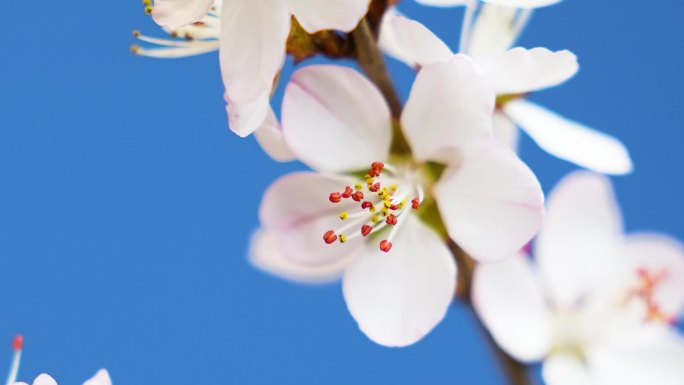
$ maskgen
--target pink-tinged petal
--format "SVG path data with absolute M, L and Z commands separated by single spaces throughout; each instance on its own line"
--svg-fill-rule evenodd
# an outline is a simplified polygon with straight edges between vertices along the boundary
M 591 170 L 607 174 L 626 174 L 631 172 L 633 168 L 632 162 L 627 149 L 619 140 L 556 114 L 538 105 L 522 100 L 516 100 L 508 103 L 504 106 L 504 112 L 525 131 L 542 149 L 555 156 Z
M 598 385 L 593 380 L 589 368 L 577 357 L 569 354 L 559 353 L 555 353 L 549 357 L 543 362 L 542 369 L 542 376 L 546 385 Z
M 319 268 L 338 263 L 339 260 L 352 257 L 363 245 L 362 236 L 343 244 L 338 241 L 326 245 L 323 236 L 328 230 L 337 230 L 351 222 L 340 220 L 340 213 L 345 211 L 351 214 L 359 210 L 359 204 L 350 198 L 337 203 L 329 202 L 330 193 L 344 191 L 345 186 L 353 186 L 353 179 L 310 173 L 293 173 L 280 178 L 267 189 L 262 200 L 259 213 L 261 223 L 265 230 L 274 236 L 283 256 L 295 263 Z M 360 230 L 362 224 L 344 233 L 349 236 Z
M 514 123 L 504 114 L 499 111 L 495 111 L 493 115 L 493 129 L 494 137 L 503 143 L 512 150 L 517 153 L 520 134 L 520 131 Z
M 347 269 L 343 278 L 343 293 L 350 312 L 359 325 L 360 329 L 373 341 L 386 346 L 406 346 L 417 342 L 433 329 L 444 317 L 454 294 L 456 279 L 456 266 L 450 253 L 444 242 L 435 233 L 420 222 L 416 217 L 410 215 L 401 219 L 406 221 L 398 231 L 393 241 L 393 248 L 387 253 L 380 251 L 377 244 L 369 245 L 367 250 Z
M 229 99 L 235 102 L 246 102 L 253 101 L 272 89 L 272 84 L 284 61 L 285 55 L 285 44 L 290 31 L 290 14 L 284 2 L 273 0 L 225 0 L 222 7 L 220 49 L 220 61 L 223 80 Z
M 418 67 L 437 62 L 450 60 L 454 55 L 447 45 L 427 28 L 419 22 L 412 20 L 400 15 L 395 12 L 390 11 L 385 14 L 382 22 L 379 43 L 380 48 L 387 54 L 403 62 L 412 67 Z
M 227 93 L 224 97 L 226 101 L 226 109 L 229 120 L 229 126 L 232 131 L 241 137 L 245 137 L 251 134 L 256 130 L 263 125 L 267 117 L 270 108 L 269 101 L 270 91 L 266 91 L 255 100 L 242 102 L 235 102 L 230 99 Z
M 330 264 L 318 266 L 314 266 L 296 263 L 291 260 L 284 257 L 275 236 L 259 229 L 252 237 L 249 255 L 250 261 L 255 267 L 267 273 L 296 283 L 315 284 L 321 284 L 335 281 L 341 278 L 345 268 L 349 265 L 351 259 L 347 258 L 340 259 Z
M 100 369 L 96 374 L 95 376 L 85 382 L 83 385 L 112 385 L 112 381 L 106 369 Z
M 499 6 L 478 1 L 473 1 L 466 11 L 466 18 L 463 24 L 460 46 L 460 51 L 474 57 L 503 52 L 512 47 L 525 27 L 531 15 L 532 10 L 523 10 L 513 7 Z
M 461 151 L 461 164 L 449 167 L 435 187 L 434 192 L 441 215 L 451 238 L 473 257 L 480 261 L 489 261 L 500 260 L 516 253 L 535 235 L 541 226 L 544 215 L 544 198 L 539 182 L 532 172 L 512 151 L 496 140 L 490 139 L 470 146 Z
M 355 28 L 361 19 L 367 13 L 370 0 L 328 0 L 324 1 L 316 0 L 288 0 L 291 12 L 303 28 L 309 32 L 313 33 L 321 30 L 332 29 L 348 32 Z
M 265 152 L 273 159 L 280 162 L 288 162 L 296 159 L 294 154 L 285 141 L 280 125 L 272 109 L 269 109 L 266 119 L 260 127 L 254 133 L 257 141 Z
M 351 68 L 332 65 L 315 65 L 306 67 L 294 73 L 285 91 L 282 114 L 283 133 L 288 144 L 299 160 L 317 170 L 328 171 L 345 171 L 368 168 L 372 162 L 385 160 L 388 155 L 391 142 L 391 121 L 389 108 L 379 92 L 367 79 Z
M 474 141 L 492 137 L 492 113 L 494 109 L 495 95 L 491 84 L 484 74 L 480 72 L 469 57 L 458 55 L 448 61 L 425 66 L 419 73 L 415 81 L 401 118 L 402 125 L 413 154 L 419 161 L 432 160 L 448 163 L 452 161 L 456 150 Z
M 57 385 L 57 383 L 50 375 L 43 373 L 34 379 L 33 384 L 34 385 Z
M 684 311 L 684 246 L 677 240 L 661 234 L 649 233 L 643 233 L 628 236 L 625 244 L 620 252 L 620 258 L 623 262 L 621 267 L 626 269 L 627 284 L 633 288 L 647 283 L 643 281 L 653 279 L 655 284 L 653 288 L 652 299 L 658 306 L 658 310 L 666 316 L 673 316 L 678 318 Z
M 558 184 L 550 195 L 547 202 L 547 217 L 543 228 L 537 238 L 534 249 L 540 270 L 553 300 L 560 306 L 571 306 L 586 295 L 590 289 L 601 282 L 619 262 L 618 251 L 623 239 L 621 215 L 614 196 L 610 182 L 607 177 L 588 172 L 575 172 L 566 177 Z
M 670 328 L 645 326 L 640 328 L 635 328 L 632 332 L 622 334 L 610 344 L 601 344 L 588 352 L 587 357 L 597 384 L 642 385 L 647 384 L 670 385 L 680 385 L 684 376 L 684 341 L 677 331 Z
M 475 271 L 473 286 L 473 304 L 479 316 L 499 346 L 518 360 L 525 362 L 537 361 L 546 355 L 551 347 L 552 337 L 552 322 L 551 313 L 529 261 L 522 255 L 517 255 L 500 262 L 479 264 Z
M 544 7 L 556 4 L 563 0 L 482 0 L 489 4 L 501 6 L 506 7 L 511 7 L 528 9 L 529 8 L 537 8 Z
M 155 0 L 152 15 L 155 22 L 161 26 L 173 30 L 198 21 L 208 14 L 214 3 L 214 0 Z
M 558 85 L 566 81 L 576 74 L 579 68 L 576 56 L 571 52 L 566 50 L 558 51 L 551 51 L 545 48 L 538 48 L 528 49 L 517 47 L 504 52 L 479 57 L 474 59 L 477 63 L 487 74 L 493 82 L 497 95 L 527 93 Z

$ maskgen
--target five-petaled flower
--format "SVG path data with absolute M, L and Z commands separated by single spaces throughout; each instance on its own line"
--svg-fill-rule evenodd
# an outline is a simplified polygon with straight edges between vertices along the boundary
M 533 247 L 536 262 L 533 266 L 523 254 L 500 263 L 482 264 L 476 270 L 473 287 L 474 306 L 499 345 L 511 355 L 524 362 L 543 360 L 543 375 L 548 385 L 607 385 L 680 384 L 684 374 L 684 341 L 670 326 L 684 311 L 684 250 L 678 242 L 663 235 L 648 233 L 624 235 L 620 213 L 607 178 L 586 172 L 578 172 L 565 178 L 548 198 L 546 222 Z
M 457 56 L 451 60 L 426 67 L 418 74 L 399 122 L 393 122 L 387 105 L 380 93 L 369 81 L 353 69 L 336 66 L 309 66 L 295 73 L 285 92 L 282 117 L 284 138 L 298 158 L 317 172 L 289 174 L 275 182 L 265 194 L 259 211 L 263 229 L 252 251 L 255 263 L 268 271 L 298 280 L 326 280 L 343 275 L 343 291 L 350 312 L 370 338 L 383 345 L 402 346 L 417 342 L 443 318 L 455 290 L 456 266 L 445 241 L 447 235 L 476 259 L 483 261 L 499 260 L 514 254 L 537 232 L 543 217 L 543 194 L 535 177 L 511 150 L 493 138 L 491 116 L 494 105 L 494 91 L 469 57 Z

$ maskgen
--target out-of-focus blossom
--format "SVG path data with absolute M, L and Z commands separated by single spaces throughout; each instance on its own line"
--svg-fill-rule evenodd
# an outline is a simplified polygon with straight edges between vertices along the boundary
M 351 31 L 368 10 L 369 0 L 330 0 L 323 2 L 316 0 L 224 0 L 218 5 L 212 0 L 156 0 L 151 12 L 155 21 L 166 30 L 176 31 L 195 27 L 205 32 L 205 38 L 195 42 L 194 51 L 214 49 L 218 38 L 222 77 L 226 88 L 225 96 L 231 129 L 237 134 L 244 137 L 261 128 L 269 113 L 269 101 L 273 83 L 284 62 L 286 41 L 290 32 L 291 18 L 295 17 L 302 28 L 311 33 L 327 29 Z M 192 48 L 184 48 L 192 52 Z
M 548 6 L 561 2 L 563 0 L 481 0 L 483 3 L 501 6 L 503 7 L 520 8 L 528 8 L 530 9 Z M 444 7 L 471 5 L 478 2 L 478 0 L 416 0 L 417 3 L 433 6 Z
M 494 139 L 491 130 L 491 113 L 494 107 L 494 91 L 468 57 L 458 56 L 451 60 L 425 68 L 417 77 L 400 122 L 392 122 L 389 108 L 380 93 L 368 80 L 352 69 L 338 66 L 310 66 L 296 72 L 286 90 L 283 103 L 283 135 L 296 157 L 317 172 L 290 174 L 276 181 L 265 194 L 259 211 L 263 232 L 256 236 L 252 252 L 254 263 L 265 270 L 290 279 L 319 282 L 343 277 L 343 291 L 349 310 L 363 331 L 374 341 L 387 346 L 404 346 L 418 341 L 443 318 L 455 290 L 456 266 L 444 239 L 447 234 L 469 253 L 480 260 L 496 260 L 512 255 L 537 232 L 543 216 L 543 197 L 536 178 L 514 153 Z M 391 151 L 397 135 L 403 135 L 411 149 Z
M 632 163 L 627 150 L 620 141 L 576 122 L 566 119 L 542 107 L 523 99 L 527 94 L 561 84 L 573 76 L 579 69 L 575 55 L 566 50 L 554 52 L 544 48 L 525 49 L 519 47 L 505 51 L 472 58 L 486 74 L 494 85 L 497 96 L 497 107 L 494 114 L 494 131 L 496 136 L 513 148 L 517 147 L 517 125 L 525 131 L 538 145 L 551 154 L 589 169 L 606 174 L 622 174 L 632 172 Z M 449 60 L 454 54 L 443 42 L 423 25 L 415 21 L 389 12 L 384 18 L 380 38 L 380 45 L 386 53 L 414 67 L 421 67 L 432 63 Z
M 624 235 L 619 211 L 608 178 L 586 172 L 577 172 L 564 179 L 548 199 L 546 222 L 533 247 L 536 265 L 523 255 L 498 263 L 478 265 L 474 276 L 473 299 L 476 310 L 498 344 L 511 355 L 524 362 L 543 360 L 543 375 L 548 385 L 607 385 L 680 384 L 684 374 L 684 341 L 670 325 L 681 315 L 684 308 L 684 250 L 679 242 L 663 235 L 650 233 Z
M 95 376 L 83 383 L 83 385 L 113 385 L 107 371 L 104 369 L 102 369 L 97 372 Z M 32 383 L 32 385 L 58 385 L 54 378 L 47 374 L 43 373 L 36 377 Z M 15 385 L 28 385 L 27 383 L 21 382 L 16 382 Z

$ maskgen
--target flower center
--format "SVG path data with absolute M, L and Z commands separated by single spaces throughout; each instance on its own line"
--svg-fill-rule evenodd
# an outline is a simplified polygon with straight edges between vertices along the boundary
M 663 270 L 657 271 L 650 270 L 643 267 L 637 269 L 636 274 L 638 279 L 636 285 L 629 290 L 628 298 L 642 301 L 646 308 L 646 321 L 657 322 L 672 323 L 676 322 L 675 317 L 667 314 L 663 311 L 657 302 L 655 296 L 655 292 L 657 288 L 667 277 L 667 271 Z
M 355 201 L 357 209 L 352 212 L 344 211 L 339 214 L 340 220 L 347 222 L 338 229 L 325 232 L 322 239 L 328 244 L 332 244 L 338 241 L 343 243 L 360 236 L 366 237 L 380 231 L 386 227 L 392 227 L 389 236 L 379 242 L 379 249 L 384 252 L 389 252 L 392 247 L 392 241 L 400 226 L 405 220 L 406 215 L 412 210 L 418 210 L 424 198 L 423 190 L 419 183 L 415 183 L 415 171 L 412 176 L 410 170 L 404 170 L 403 177 L 400 177 L 399 172 L 381 162 L 374 162 L 364 180 L 352 186 L 346 186 L 342 192 L 332 192 L 329 196 L 329 201 L 334 204 L 347 200 Z

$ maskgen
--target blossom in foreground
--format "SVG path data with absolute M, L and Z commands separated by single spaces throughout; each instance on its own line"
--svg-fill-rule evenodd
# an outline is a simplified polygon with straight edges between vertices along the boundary
M 220 18 L 211 14 L 212 7 L 216 10 L 215 0 L 156 0 L 151 12 L 154 19 L 163 28 L 173 31 L 209 19 L 218 26 L 211 30 L 219 33 L 218 41 L 222 76 L 226 91 L 225 96 L 231 129 L 240 136 L 247 136 L 260 127 L 269 114 L 269 101 L 273 83 L 284 62 L 286 41 L 290 32 L 291 18 L 295 17 L 302 28 L 311 33 L 327 29 L 351 31 L 368 10 L 369 0 L 331 0 L 323 2 L 315 0 L 223 0 L 220 6 Z
M 650 233 L 624 235 L 621 217 L 608 180 L 604 177 L 586 172 L 577 172 L 564 179 L 549 197 L 546 222 L 534 245 L 536 264 L 532 264 L 525 255 L 498 263 L 478 265 L 474 276 L 473 297 L 475 309 L 499 345 L 515 358 L 525 362 L 543 360 L 543 376 L 548 385 L 607 385 L 680 384 L 684 374 L 684 341 L 670 325 L 680 317 L 684 308 L 684 250 L 679 242 L 663 235 Z
M 494 94 L 489 84 L 476 70 L 470 59 L 459 56 L 449 61 L 427 67 L 418 75 L 400 121 L 393 124 L 388 106 L 377 89 L 354 69 L 336 66 L 310 66 L 296 72 L 286 90 L 283 103 L 283 135 L 296 157 L 316 171 L 287 175 L 276 181 L 264 195 L 260 210 L 263 232 L 257 235 L 253 253 L 257 266 L 290 279 L 322 281 L 343 277 L 343 291 L 349 310 L 363 331 L 374 341 L 387 346 L 405 346 L 418 341 L 443 318 L 455 290 L 456 268 L 453 258 L 445 243 L 446 234 L 478 260 L 497 260 L 513 254 L 537 232 L 543 216 L 543 196 L 536 178 L 514 153 L 494 139 L 491 130 L 491 113 L 494 106 Z M 410 152 L 397 142 L 399 129 L 410 147 Z
M 544 48 L 525 49 L 518 47 L 505 51 L 472 58 L 483 70 L 495 86 L 497 97 L 497 106 L 494 116 L 494 133 L 513 148 L 517 147 L 517 125 L 525 131 L 536 143 L 550 154 L 595 171 L 608 174 L 624 174 L 632 171 L 632 163 L 626 147 L 616 139 L 573 121 L 568 120 L 538 105 L 523 99 L 530 93 L 561 84 L 575 75 L 579 68 L 575 55 L 566 50 L 554 52 Z M 455 55 L 440 39 L 420 23 L 389 12 L 383 21 L 380 44 L 384 51 L 414 67 L 420 67 L 432 63 L 448 60 Z

